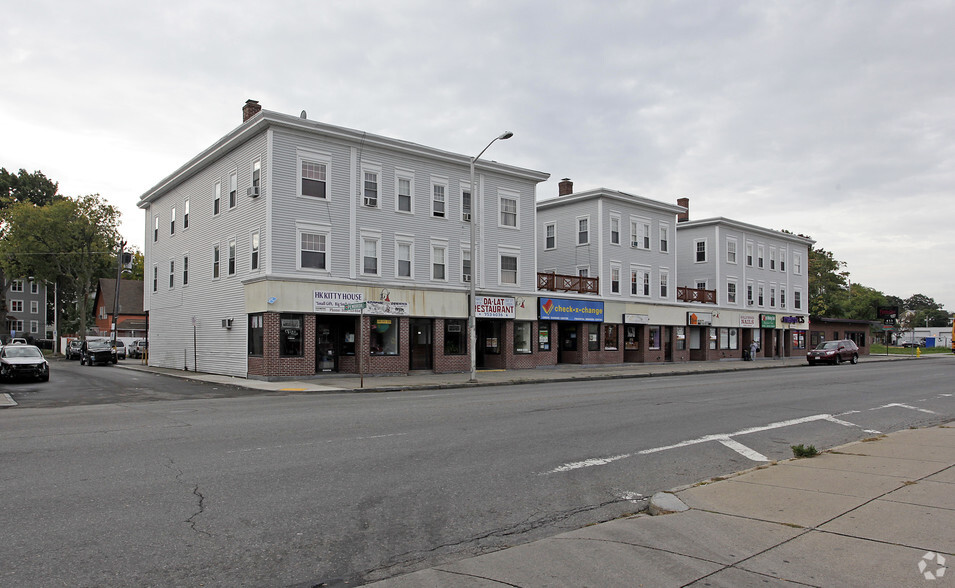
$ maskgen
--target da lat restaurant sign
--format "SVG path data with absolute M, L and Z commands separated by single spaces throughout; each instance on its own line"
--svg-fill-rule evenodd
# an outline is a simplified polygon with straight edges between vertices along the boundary
M 480 318 L 500 318 L 511 319 L 515 318 L 515 307 L 516 303 L 515 298 L 509 297 L 499 297 L 477 296 L 475 299 L 475 317 Z
M 604 305 L 602 301 L 593 301 L 551 298 L 539 298 L 539 318 L 543 320 L 560 320 L 567 321 L 604 322 Z

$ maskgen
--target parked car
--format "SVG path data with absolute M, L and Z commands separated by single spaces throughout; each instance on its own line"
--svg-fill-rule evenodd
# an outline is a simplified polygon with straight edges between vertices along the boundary
M 125 345 L 123 341 L 117 339 L 115 345 L 115 350 L 117 359 L 126 359 L 127 355 L 127 350 Z
M 80 359 L 81 355 L 81 347 L 83 342 L 78 339 L 74 339 L 69 341 L 65 351 L 66 360 Z
M 913 341 L 906 341 L 901 343 L 901 347 L 906 348 L 917 348 L 923 346 L 923 345 L 924 344 L 919 341 L 911 342 Z
M 28 341 L 24 338 L 12 338 L 9 344 L 14 345 L 27 345 Z
M 813 365 L 817 363 L 829 363 L 836 364 L 847 361 L 855 365 L 858 361 L 858 347 L 853 341 L 846 339 L 840 340 L 825 341 L 821 343 L 814 349 L 809 351 L 807 355 L 808 364 Z
M 0 378 L 8 380 L 26 377 L 48 382 L 50 375 L 49 364 L 38 347 L 32 345 L 19 344 L 15 345 L 7 345 L 0 349 Z
M 81 365 L 87 365 L 91 366 L 97 363 L 107 364 L 110 363 L 117 364 L 117 359 L 116 352 L 108 340 L 97 339 L 83 341 L 81 348 L 81 354 L 80 361 Z
M 147 340 L 134 340 L 128 347 L 128 357 L 133 358 L 140 358 L 144 357 L 146 352 L 147 346 Z

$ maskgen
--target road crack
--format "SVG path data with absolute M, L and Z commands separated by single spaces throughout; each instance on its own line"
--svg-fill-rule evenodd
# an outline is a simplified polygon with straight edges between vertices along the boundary
M 197 483 L 192 486 L 191 494 L 197 499 L 196 511 L 188 518 L 183 522 L 189 525 L 194 533 L 211 537 L 212 534 L 199 528 L 197 518 L 205 512 L 206 498 L 200 490 L 200 485 Z M 176 464 L 172 458 L 167 458 L 168 463 L 166 465 L 167 468 L 175 472 L 175 479 L 178 484 L 185 486 L 187 485 L 184 480 L 184 472 Z

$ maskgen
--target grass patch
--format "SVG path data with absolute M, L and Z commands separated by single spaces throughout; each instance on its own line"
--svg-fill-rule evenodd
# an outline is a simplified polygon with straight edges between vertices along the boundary
M 795 458 L 808 458 L 816 456 L 819 452 L 813 445 L 805 446 L 802 444 L 797 445 L 792 445 L 791 449 Z

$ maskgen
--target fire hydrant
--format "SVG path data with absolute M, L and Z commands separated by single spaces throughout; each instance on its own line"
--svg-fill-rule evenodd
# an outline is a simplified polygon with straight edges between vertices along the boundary
M 919 358 L 921 357 L 921 352 L 920 347 L 917 347 L 916 350 L 916 357 Z

